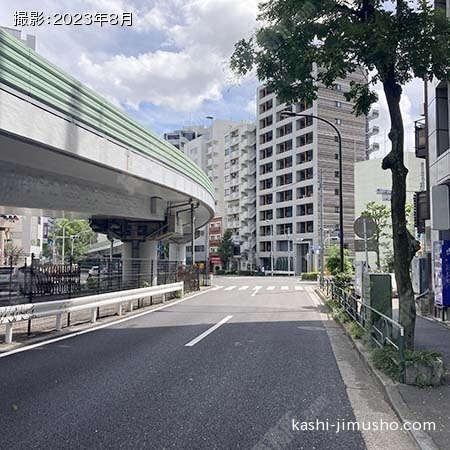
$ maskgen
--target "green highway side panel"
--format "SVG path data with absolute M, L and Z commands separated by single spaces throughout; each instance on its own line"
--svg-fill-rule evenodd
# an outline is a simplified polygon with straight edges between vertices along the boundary
M 4 31 L 0 30 L 0 81 L 14 89 L 57 110 L 142 153 L 184 175 L 199 184 L 214 197 L 214 188 L 212 183 L 204 172 L 191 160 L 180 151 L 141 125 L 118 108 L 84 85 L 49 62 L 38 54 Z

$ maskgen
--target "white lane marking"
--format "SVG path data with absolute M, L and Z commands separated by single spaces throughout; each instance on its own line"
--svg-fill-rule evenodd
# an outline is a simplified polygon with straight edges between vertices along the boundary
M 302 291 L 305 289 L 301 286 L 295 286 L 295 290 L 298 291 Z
M 187 347 L 191 347 L 195 345 L 214 331 L 232 318 L 233 316 L 232 317 L 231 315 L 226 317 L 216 324 L 197 337 L 186 344 L 184 345 Z
M 230 286 L 224 289 L 226 291 L 230 291 L 236 288 L 236 286 Z
M 275 288 L 275 286 L 268 286 L 267 289 L 267 291 L 273 291 Z
M 239 291 L 243 291 L 248 289 L 250 287 L 248 286 L 243 286 L 239 288 Z
M 251 295 L 252 297 L 256 296 L 256 295 L 259 291 L 260 290 L 262 289 L 262 286 L 255 286 L 253 289 L 253 291 Z
M 290 289 L 289 288 L 288 286 L 282 286 L 281 289 L 282 291 L 286 291 Z
M 219 290 L 223 288 L 223 286 L 215 286 L 215 287 L 211 289 L 211 291 L 215 291 Z
M 0 354 L 0 358 L 4 358 L 12 355 L 50 344 L 58 342 L 75 337 L 100 330 L 106 328 L 132 320 L 136 319 L 155 312 L 168 308 L 177 304 L 182 303 L 193 298 L 210 292 L 209 289 L 190 296 L 153 309 L 114 321 L 98 326 L 77 332 L 58 337 L 12 350 Z

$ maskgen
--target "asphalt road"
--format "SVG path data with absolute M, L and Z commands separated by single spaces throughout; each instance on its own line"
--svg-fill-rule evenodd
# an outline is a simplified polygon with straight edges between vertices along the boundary
M 292 419 L 296 422 L 319 420 L 329 424 L 356 419 L 327 333 L 316 305 L 306 291 L 306 286 L 296 280 L 262 278 L 222 279 L 214 280 L 221 287 L 157 312 L 90 333 L 0 359 L 0 412 L 1 448 L 8 449 L 318 449 L 366 449 L 361 432 L 297 431 L 292 429 Z M 199 336 L 221 321 L 221 325 L 199 341 Z

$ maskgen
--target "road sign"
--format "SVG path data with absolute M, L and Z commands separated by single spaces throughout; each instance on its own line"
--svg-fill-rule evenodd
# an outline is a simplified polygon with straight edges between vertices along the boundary
M 355 240 L 355 251 L 358 252 L 363 252 L 365 251 L 364 240 Z M 372 240 L 367 240 L 367 247 L 368 251 L 376 252 L 377 250 L 377 246 L 376 241 Z
M 369 239 L 373 237 L 376 231 L 376 225 L 373 219 L 369 217 L 362 217 L 362 216 L 355 220 L 354 227 L 355 234 L 359 237 L 363 239 L 365 238 Z M 365 226 L 366 230 L 364 230 L 364 220 L 365 222 Z

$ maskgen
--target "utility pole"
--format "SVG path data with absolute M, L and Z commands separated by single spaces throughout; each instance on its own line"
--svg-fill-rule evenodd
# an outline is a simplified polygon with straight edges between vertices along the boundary
M 323 198 L 323 173 L 322 169 L 319 169 L 319 207 L 320 221 L 319 219 L 320 227 L 320 237 L 319 235 L 320 243 L 320 257 L 321 279 L 321 283 L 324 278 L 324 226 L 323 215 L 324 211 Z

